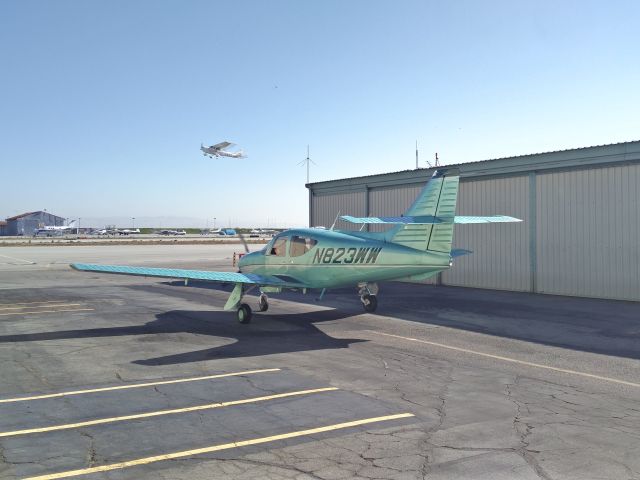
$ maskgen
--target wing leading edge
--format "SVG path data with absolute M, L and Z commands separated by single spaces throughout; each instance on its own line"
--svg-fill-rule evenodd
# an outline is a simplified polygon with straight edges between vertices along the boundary
M 346 222 L 360 224 L 386 224 L 409 225 L 453 223 L 458 224 L 504 223 L 507 222 L 520 222 L 523 220 L 513 217 L 500 215 L 486 216 L 467 216 L 441 217 L 426 215 L 428 216 L 411 216 L 389 217 L 363 217 L 343 216 L 339 217 Z
M 139 267 L 131 266 L 86 264 L 77 263 L 69 265 L 76 270 L 83 271 L 141 276 L 208 281 L 222 283 L 249 284 L 249 285 L 272 286 L 286 288 L 306 288 L 307 286 L 290 277 L 285 280 L 274 276 L 269 276 L 253 274 L 247 274 L 231 272 L 224 272 L 178 269 L 156 268 Z

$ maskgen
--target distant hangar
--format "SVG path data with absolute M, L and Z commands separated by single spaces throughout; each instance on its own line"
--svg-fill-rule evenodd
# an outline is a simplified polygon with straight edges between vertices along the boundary
M 11 236 L 25 235 L 26 236 L 32 236 L 38 227 L 49 226 L 61 226 L 65 224 L 65 218 L 51 214 L 45 211 L 35 211 L 21 214 L 6 219 L 5 225 L 0 225 L 0 235 Z
M 503 290 L 640 301 L 640 141 L 621 143 L 459 164 L 461 178 L 457 215 L 486 215 L 498 213 L 524 219 L 523 223 L 515 225 L 455 226 L 454 248 L 469 248 L 474 254 L 456 259 L 454 266 L 427 283 Z M 338 213 L 362 217 L 398 215 L 411 204 L 432 173 L 434 169 L 416 169 L 385 174 L 309 183 L 309 221 L 311 226 L 331 226 Z M 353 229 L 359 226 L 337 221 L 336 228 Z M 371 225 L 371 230 L 383 230 L 385 227 Z

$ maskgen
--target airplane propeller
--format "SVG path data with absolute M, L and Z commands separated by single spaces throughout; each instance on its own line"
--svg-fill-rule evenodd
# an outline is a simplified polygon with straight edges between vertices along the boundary
M 239 237 L 244 247 L 245 251 L 245 253 L 250 253 L 250 249 L 249 248 L 246 240 L 243 234 L 241 233 L 239 233 Z

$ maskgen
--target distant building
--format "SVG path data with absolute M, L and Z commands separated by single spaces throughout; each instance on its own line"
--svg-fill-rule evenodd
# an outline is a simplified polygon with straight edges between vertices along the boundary
M 0 221 L 0 236 L 2 236 L 6 235 L 5 230 L 6 230 L 7 222 L 5 221 Z
M 65 223 L 65 218 L 54 215 L 44 211 L 36 211 L 34 212 L 29 212 L 6 219 L 4 228 L 0 227 L 0 235 L 11 236 L 25 235 L 26 236 L 32 236 L 36 229 L 46 226 L 63 226 Z

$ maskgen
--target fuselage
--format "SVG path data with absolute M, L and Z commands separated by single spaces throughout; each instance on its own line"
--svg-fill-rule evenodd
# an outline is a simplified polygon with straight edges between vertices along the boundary
M 418 250 L 367 236 L 367 232 L 356 232 L 332 231 L 317 229 L 294 229 L 283 232 L 273 239 L 260 251 L 244 255 L 239 262 L 239 268 L 242 273 L 253 273 L 263 275 L 275 275 L 287 280 L 300 282 L 312 288 L 330 288 L 389 280 L 419 275 L 428 276 L 449 268 L 451 259 L 449 254 Z

